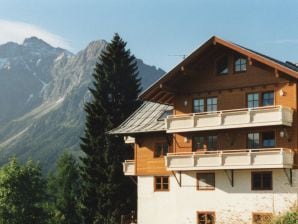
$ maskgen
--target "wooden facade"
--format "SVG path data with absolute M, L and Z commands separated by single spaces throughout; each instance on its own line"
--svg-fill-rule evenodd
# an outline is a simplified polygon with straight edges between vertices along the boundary
M 274 132 L 275 138 L 275 147 L 279 147 L 291 149 L 296 152 L 294 168 L 298 166 L 298 141 L 297 112 L 298 90 L 297 81 L 298 73 L 265 57 L 252 53 L 238 46 L 215 37 L 207 42 L 184 61 L 175 68 L 141 95 L 141 99 L 145 100 L 173 105 L 174 109 L 173 115 L 193 113 L 193 100 L 213 97 L 217 97 L 217 111 L 247 108 L 247 95 L 250 93 L 257 93 L 274 92 L 274 105 L 279 105 L 290 108 L 294 111 L 293 116 L 293 122 L 291 127 L 285 127 L 281 125 L 258 127 L 237 128 L 220 130 L 200 131 L 194 131 L 179 133 L 168 134 L 164 132 L 160 132 L 153 134 L 136 135 L 135 153 L 136 173 L 137 176 L 142 176 L 171 175 L 166 169 L 164 157 L 154 158 L 154 152 L 156 143 L 161 142 L 169 142 L 169 151 L 174 153 L 189 152 L 193 151 L 193 144 L 192 140 L 194 136 L 200 136 L 217 135 L 217 150 L 234 150 L 247 148 L 247 134 L 253 132 Z M 227 58 L 228 68 L 228 73 L 220 75 L 217 71 L 218 61 L 224 57 Z M 245 71 L 235 72 L 235 59 L 240 56 L 245 59 L 247 63 Z M 281 137 L 280 132 L 286 129 L 287 137 Z

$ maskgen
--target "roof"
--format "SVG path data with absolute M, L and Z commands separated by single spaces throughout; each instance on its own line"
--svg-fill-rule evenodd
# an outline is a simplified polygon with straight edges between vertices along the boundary
M 228 48 L 248 57 L 250 60 L 254 60 L 264 64 L 271 67 L 277 71 L 275 72 L 281 72 L 288 75 L 290 78 L 298 79 L 298 68 L 295 64 L 288 62 L 283 62 L 273 58 L 249 49 L 241 46 L 232 42 L 226 41 L 215 36 L 214 36 L 211 38 L 198 48 L 194 51 L 180 63 L 167 73 L 140 94 L 139 98 L 142 100 L 157 102 L 159 102 L 167 104 L 171 104 L 171 99 L 174 97 L 172 92 L 163 87 L 167 86 L 163 84 L 174 77 L 180 74 L 181 76 L 181 69 L 188 66 L 191 63 L 198 57 L 202 56 L 209 48 L 215 45 L 220 45 Z M 158 98 L 162 98 L 162 100 L 157 100 Z M 165 94 L 160 94 L 163 92 Z M 159 96 L 156 95 L 159 94 Z
M 128 118 L 119 126 L 113 130 L 109 131 L 109 134 L 132 134 L 136 133 L 155 132 L 165 131 L 165 124 L 164 119 L 159 119 L 166 111 L 170 111 L 174 109 L 172 108 L 174 107 L 166 105 L 157 103 L 149 102 L 143 102 L 143 104 Z
M 240 47 L 246 50 L 258 55 L 267 59 L 280 65 L 288 68 L 294 71 L 298 72 L 298 66 L 295 64 L 288 61 L 284 62 L 283 62 L 279 60 L 266 55 L 250 49 L 234 43 L 232 41 L 231 43 Z

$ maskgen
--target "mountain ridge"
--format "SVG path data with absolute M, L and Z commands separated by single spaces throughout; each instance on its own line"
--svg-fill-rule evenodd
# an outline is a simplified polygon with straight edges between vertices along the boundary
M 6 163 L 9 157 L 14 155 L 22 161 L 26 161 L 28 158 L 41 161 L 47 171 L 53 169 L 57 157 L 65 150 L 78 155 L 80 154 L 79 145 L 79 138 L 83 135 L 85 116 L 83 109 L 84 103 L 90 99 L 90 94 L 87 87 L 91 87 L 93 69 L 101 52 L 105 49 L 107 42 L 103 40 L 99 40 L 90 42 L 87 47 L 75 54 L 60 48 L 55 48 L 40 39 L 31 37 L 25 40 L 22 45 L 8 44 L 0 45 L 0 109 L 0 143 L 0 164 Z M 141 59 L 136 59 L 139 69 L 143 89 L 144 89 L 166 72 L 153 66 L 148 66 Z M 1 60 L 11 67 L 1 66 Z M 3 57 L 3 55 L 9 56 L 11 57 Z

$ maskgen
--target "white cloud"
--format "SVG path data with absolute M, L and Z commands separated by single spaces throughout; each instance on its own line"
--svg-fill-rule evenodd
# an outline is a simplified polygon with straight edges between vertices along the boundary
M 51 45 L 55 47 L 59 47 L 64 48 L 69 50 L 71 49 L 70 44 L 70 43 L 63 38 L 59 36 L 49 32 L 41 28 L 34 25 L 22 22 L 5 20 L 0 19 L 0 29 L 1 33 L 0 38 L 0 44 L 6 43 L 11 41 L 14 42 L 21 43 L 25 40 L 23 39 L 30 37 L 35 36 L 43 40 Z

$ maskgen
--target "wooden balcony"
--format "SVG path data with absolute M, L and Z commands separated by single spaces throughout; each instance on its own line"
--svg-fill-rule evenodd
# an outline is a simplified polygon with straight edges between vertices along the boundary
M 198 113 L 175 115 L 168 116 L 165 120 L 165 124 L 167 133 L 184 132 L 194 131 L 213 130 L 235 128 L 255 127 L 262 126 L 282 125 L 291 126 L 293 121 L 293 109 L 281 106 L 266 106 L 268 107 L 249 108 L 217 111 L 211 112 Z
M 135 168 L 135 161 L 133 160 L 126 160 L 122 163 L 123 165 L 123 169 L 124 175 L 129 176 L 134 176 L 136 175 Z
M 276 168 L 292 168 L 294 161 L 294 153 L 292 150 L 283 148 L 267 148 L 265 149 L 253 149 L 233 150 L 211 151 L 201 152 L 179 153 L 168 153 L 165 159 L 166 166 L 167 170 L 172 171 L 202 170 L 213 170 L 236 169 L 253 169 Z

